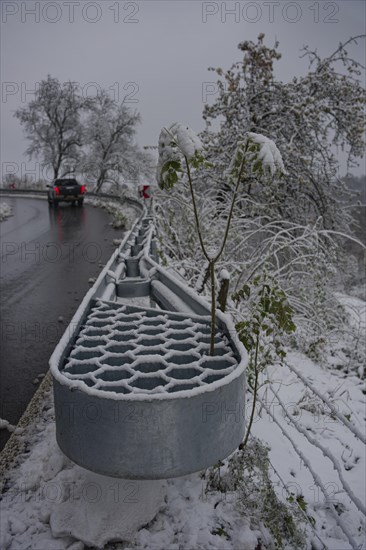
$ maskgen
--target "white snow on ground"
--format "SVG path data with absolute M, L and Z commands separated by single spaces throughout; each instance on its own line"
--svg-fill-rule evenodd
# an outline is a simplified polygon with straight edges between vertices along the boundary
M 365 478 L 366 466 L 365 445 L 332 413 L 328 403 L 360 432 L 365 435 L 365 406 L 361 383 L 357 388 L 352 381 L 340 379 L 299 353 L 289 353 L 286 366 L 269 368 L 267 374 L 270 381 L 262 388 L 254 432 L 259 438 L 270 446 L 270 460 L 279 477 L 274 473 L 273 480 L 279 484 L 284 497 L 287 493 L 286 489 L 297 497 L 302 496 L 307 505 L 306 515 L 314 518 L 317 532 L 329 549 L 344 550 L 348 548 L 363 548 L 365 529 L 364 519 L 366 486 Z M 325 399 L 320 399 L 291 369 L 292 364 Z M 356 546 L 352 546 L 342 527 L 350 534 Z
M 150 520 L 133 536 L 127 530 L 123 537 L 129 542 L 122 544 L 117 542 L 124 535 L 118 532 L 121 512 L 132 518 L 136 511 L 136 502 L 126 507 L 126 496 L 132 496 L 138 482 L 120 482 L 114 479 L 101 481 L 101 477 L 85 471 L 65 458 L 56 444 L 52 394 L 48 393 L 42 416 L 38 420 L 28 446 L 29 452 L 20 456 L 18 465 L 8 473 L 1 506 L 1 548 L 12 550 L 32 549 L 43 550 L 83 550 L 84 542 L 101 548 L 110 534 L 111 542 L 104 548 L 123 549 L 207 550 L 211 549 L 250 550 L 276 547 L 268 531 L 249 514 L 239 513 L 238 494 L 208 490 L 208 472 L 167 481 L 165 503 L 154 519 Z M 308 549 L 348 550 L 365 548 L 365 524 L 366 464 L 365 447 L 361 440 L 365 435 L 365 382 L 353 374 L 346 378 L 336 370 L 329 370 L 298 352 L 289 352 L 284 365 L 272 366 L 266 373 L 270 382 L 262 386 L 252 434 L 270 447 L 271 478 L 280 501 L 297 500 L 303 516 Z M 345 306 L 362 308 L 366 303 L 342 295 Z M 109 489 L 115 501 L 112 507 L 106 506 L 104 498 Z M 77 537 L 75 529 L 78 525 L 83 526 Z M 68 524 L 74 535 L 69 534 Z
M 112 540 L 123 538 L 131 541 L 131 548 L 157 548 L 161 549 L 186 548 L 223 548 L 223 539 L 211 533 L 228 521 L 232 526 L 233 545 L 226 545 L 227 548 L 252 548 L 257 539 L 257 533 L 249 527 L 249 521 L 236 512 L 232 503 L 216 495 L 205 496 L 206 483 L 196 474 L 167 482 L 166 502 L 154 521 L 147 515 L 145 522 L 148 526 L 139 531 L 135 537 L 131 536 L 131 525 L 142 516 L 146 507 L 146 496 L 140 486 L 142 482 L 130 481 L 120 481 L 88 472 L 70 462 L 60 451 L 55 440 L 55 429 L 51 393 L 44 411 L 36 427 L 36 432 L 29 444 L 30 452 L 27 456 L 20 457 L 21 464 L 9 474 L 1 506 L 1 548 L 13 550 L 31 549 L 44 550 L 81 550 L 85 545 L 68 534 L 68 529 L 82 533 L 84 541 L 99 548 L 108 533 Z M 130 528 L 125 527 L 125 532 L 120 528 L 122 512 L 126 513 Z M 153 494 L 157 500 L 162 490 L 157 486 L 158 494 Z M 108 493 L 110 506 L 104 505 Z M 215 508 L 218 501 L 223 502 Z
M 2 221 L 12 215 L 12 210 L 10 206 L 6 203 L 5 202 L 1 202 L 0 205 L 0 221 Z
M 115 200 L 111 200 L 100 198 L 86 197 L 85 203 L 90 205 L 94 207 L 104 208 L 112 217 L 111 225 L 116 229 L 130 229 L 136 219 L 136 209 L 135 209 L 127 204 L 121 204 Z
M 348 314 L 351 324 L 356 327 L 366 331 L 366 302 L 358 298 L 354 297 L 338 292 L 335 295 L 340 303 L 344 306 L 347 314 Z

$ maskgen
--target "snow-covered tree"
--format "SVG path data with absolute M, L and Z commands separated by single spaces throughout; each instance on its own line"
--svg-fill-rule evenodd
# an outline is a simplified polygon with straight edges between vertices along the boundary
M 148 171 L 149 161 L 149 154 L 141 151 L 135 142 L 136 127 L 140 120 L 140 114 L 130 111 L 123 103 L 119 105 L 103 90 L 93 101 L 85 123 L 85 144 L 87 148 L 83 164 L 91 170 L 96 181 L 96 193 L 100 192 L 105 183 L 119 184 L 120 178 L 128 182 L 138 182 L 140 174 Z
M 18 109 L 15 113 L 24 129 L 26 136 L 30 143 L 26 151 L 30 158 L 35 157 L 40 158 L 44 166 L 52 166 L 54 178 L 65 176 L 73 170 L 79 159 L 82 142 L 82 136 L 81 113 L 87 102 L 77 93 L 77 83 L 67 82 L 61 85 L 58 79 L 48 75 L 47 79 L 41 81 L 35 94 L 35 98 L 24 107 Z
M 309 59 L 310 65 L 308 73 L 287 83 L 277 80 L 272 65 L 281 58 L 277 42 L 272 49 L 264 45 L 264 34 L 260 34 L 256 44 L 251 41 L 244 41 L 237 46 L 244 55 L 243 60 L 234 64 L 228 71 L 213 68 L 219 77 L 217 98 L 213 104 L 205 106 L 204 113 L 207 127 L 201 138 L 211 150 L 211 156 L 216 159 L 215 170 L 207 174 L 207 179 L 212 179 L 223 187 L 222 171 L 217 170 L 217 160 L 223 168 L 232 155 L 238 140 L 244 131 L 260 133 L 275 141 L 281 151 L 288 173 L 284 180 L 274 182 L 270 189 L 264 189 L 254 181 L 247 189 L 248 196 L 252 198 L 253 207 L 246 211 L 247 215 L 263 214 L 293 221 L 308 223 L 321 218 L 323 227 L 329 229 L 337 227 L 346 230 L 350 222 L 349 217 L 343 212 L 340 220 L 339 205 L 345 194 L 343 185 L 339 178 L 339 161 L 336 155 L 337 150 L 347 151 L 349 167 L 355 165 L 364 152 L 364 135 L 365 125 L 364 110 L 366 98 L 360 79 L 364 67 L 348 56 L 347 47 L 357 43 L 358 36 L 340 45 L 333 54 L 323 59 L 308 47 L 304 48 L 303 55 Z M 220 127 L 218 132 L 212 132 L 214 121 L 219 121 Z
M 224 268 L 230 273 L 230 292 L 236 294 L 257 277 L 270 275 L 285 292 L 294 311 L 296 324 L 303 328 L 297 333 L 299 345 L 309 349 L 324 341 L 326 333 L 340 321 L 342 314 L 330 289 L 330 283 L 338 277 L 337 268 L 344 243 L 352 243 L 360 250 L 363 245 L 352 236 L 352 208 L 348 208 L 350 192 L 337 175 L 338 161 L 335 155 L 335 146 L 348 150 L 350 164 L 363 154 L 364 105 L 365 94 L 359 82 L 361 67 L 347 56 L 344 45 L 323 62 L 307 49 L 305 53 L 313 63 L 308 74 L 287 84 L 276 81 L 273 71 L 273 63 L 280 58 L 276 48 L 266 48 L 261 35 L 257 44 L 246 42 L 239 46 L 245 52 L 244 61 L 234 65 L 226 74 L 220 69 L 216 71 L 222 78 L 216 103 L 203 109 L 208 128 L 200 136 L 208 163 L 198 166 L 192 172 L 203 242 L 219 249 L 222 232 L 230 215 L 230 207 L 235 188 L 235 178 L 230 178 L 230 169 L 240 166 L 240 149 L 234 152 L 244 136 L 259 133 L 275 142 L 281 154 L 287 172 L 284 176 L 270 175 L 264 185 L 254 163 L 249 171 L 243 171 L 241 192 L 233 210 L 231 228 L 223 253 L 217 263 L 217 270 Z M 195 228 L 196 223 L 189 199 L 190 193 L 188 181 L 184 179 L 169 192 L 162 190 L 155 207 L 157 215 L 162 257 L 200 292 L 208 292 L 209 262 L 200 253 Z M 236 304 L 229 299 L 229 307 L 237 321 L 246 316 L 248 303 Z M 168 167 L 164 175 L 168 182 L 175 177 Z M 215 122 L 220 122 L 219 131 L 214 131 Z M 341 68 L 336 70 L 337 61 Z

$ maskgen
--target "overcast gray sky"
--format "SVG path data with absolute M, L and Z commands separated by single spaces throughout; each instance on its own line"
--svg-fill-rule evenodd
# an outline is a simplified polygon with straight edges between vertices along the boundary
M 50 74 L 63 82 L 70 80 L 78 82 L 82 93 L 91 95 L 101 88 L 110 89 L 110 94 L 121 101 L 126 94 L 131 107 L 139 111 L 143 119 L 138 131 L 138 142 L 142 145 L 156 145 L 161 127 L 176 121 L 185 122 L 198 132 L 203 128 L 202 111 L 204 102 L 215 98 L 214 73 L 206 71 L 209 66 L 227 68 L 242 57 L 236 45 L 246 39 L 255 40 L 260 32 L 266 33 L 266 44 L 271 45 L 278 39 L 283 57 L 277 64 L 276 75 L 284 81 L 306 72 L 307 63 L 299 57 L 302 45 L 309 44 L 323 55 L 333 52 L 340 41 L 365 32 L 365 2 L 361 0 L 316 1 L 312 0 L 282 1 L 201 2 L 196 0 L 174 1 L 126 1 L 112 0 L 86 1 L 82 0 L 34 1 L 1 0 L 1 73 L 2 87 L 1 110 L 1 154 L 2 172 L 7 171 L 9 162 L 26 163 L 18 172 L 31 171 L 36 161 L 29 162 L 23 153 L 27 145 L 18 120 L 13 117 L 14 110 L 32 100 L 35 84 Z M 362 61 L 364 42 L 360 41 L 359 49 L 351 48 L 357 58 Z M 358 173 L 366 172 L 363 166 Z

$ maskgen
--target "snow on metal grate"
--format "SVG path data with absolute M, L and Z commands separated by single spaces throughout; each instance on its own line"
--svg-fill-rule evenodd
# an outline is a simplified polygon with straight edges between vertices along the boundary
M 209 356 L 210 324 L 208 318 L 196 319 L 166 311 L 141 308 L 98 301 L 91 309 L 74 345 L 62 368 L 62 374 L 70 380 L 82 382 L 85 388 L 105 392 L 111 392 L 134 395 L 141 394 L 166 394 L 205 387 L 229 375 L 238 366 L 238 362 L 226 336 L 222 333 L 218 332 L 215 338 L 215 357 Z

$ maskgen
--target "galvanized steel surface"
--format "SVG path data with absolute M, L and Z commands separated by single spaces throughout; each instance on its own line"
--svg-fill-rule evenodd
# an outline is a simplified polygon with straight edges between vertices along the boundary
M 227 318 L 219 313 L 215 357 L 209 357 L 209 305 L 181 284 L 156 263 L 156 247 L 153 237 L 154 229 L 150 219 L 146 217 L 138 221 L 106 266 L 75 316 L 74 324 L 58 345 L 50 361 L 54 382 L 57 440 L 64 453 L 76 463 L 95 472 L 116 477 L 135 479 L 156 479 L 180 476 L 209 467 L 232 452 L 242 440 L 244 433 L 244 407 L 246 355 L 241 344 L 233 340 L 235 333 Z M 146 296 L 156 302 L 159 308 L 126 306 L 126 299 Z
M 207 320 L 180 316 L 167 311 L 133 307 L 98 301 L 92 306 L 62 371 L 63 375 L 71 381 L 79 380 L 85 384 L 85 390 L 90 387 L 101 392 L 110 392 L 152 395 L 158 393 L 168 393 L 191 390 L 195 388 L 204 388 L 208 385 L 227 376 L 237 367 L 238 362 L 233 350 L 224 334 L 218 332 L 215 338 L 216 346 L 214 358 L 209 356 L 210 324 Z

